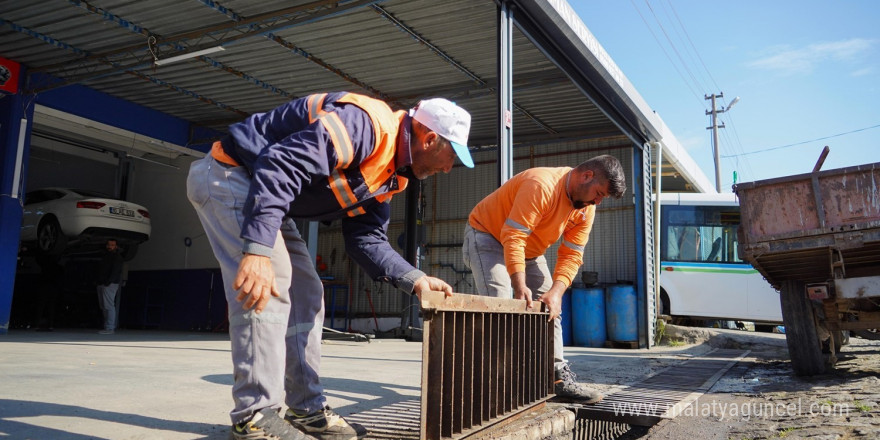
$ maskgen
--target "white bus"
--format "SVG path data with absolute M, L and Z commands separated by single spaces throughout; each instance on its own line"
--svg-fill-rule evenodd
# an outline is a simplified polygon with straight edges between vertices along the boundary
M 739 204 L 734 194 L 669 193 L 661 195 L 660 261 L 661 313 L 675 317 L 756 322 L 759 328 L 768 328 L 770 323 L 782 323 L 779 295 L 752 266 L 737 257 L 737 232 L 740 222 Z

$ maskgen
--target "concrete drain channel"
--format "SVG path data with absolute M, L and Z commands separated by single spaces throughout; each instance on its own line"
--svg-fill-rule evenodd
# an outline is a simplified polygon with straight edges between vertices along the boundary
M 576 414 L 575 440 L 611 440 L 623 435 L 633 426 L 651 427 L 664 419 L 671 419 L 681 414 L 685 409 L 713 386 L 727 371 L 748 354 L 749 350 L 715 349 L 701 356 L 667 368 L 639 382 L 608 394 L 603 401 L 595 405 L 572 405 L 568 408 Z
M 727 371 L 748 354 L 748 350 L 715 349 L 701 356 L 667 368 L 639 382 L 608 393 L 603 401 L 595 405 L 557 404 L 551 401 L 546 404 L 547 408 L 563 407 L 574 413 L 575 419 L 572 431 L 568 434 L 548 438 L 583 440 L 613 440 L 625 434 L 634 426 L 652 426 L 664 419 L 670 419 L 679 415 L 692 403 L 711 388 Z M 413 399 L 347 416 L 348 420 L 362 424 L 369 429 L 368 439 L 384 439 L 415 440 L 420 438 L 420 400 Z M 494 439 L 515 438 L 533 438 L 529 436 L 479 432 L 467 438 L 477 439 L 482 437 Z M 517 430 L 516 423 L 526 423 L 528 416 L 524 415 L 508 425 L 508 432 Z M 536 440 L 545 437 L 535 436 Z

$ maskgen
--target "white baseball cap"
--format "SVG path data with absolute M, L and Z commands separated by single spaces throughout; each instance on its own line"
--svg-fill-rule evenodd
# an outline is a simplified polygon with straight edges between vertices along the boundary
M 445 139 L 449 141 L 462 163 L 469 168 L 473 168 L 474 164 L 467 146 L 467 141 L 471 120 L 471 116 L 467 111 L 448 100 L 441 98 L 433 98 L 420 101 L 418 105 L 410 111 L 410 115 L 416 120 Z

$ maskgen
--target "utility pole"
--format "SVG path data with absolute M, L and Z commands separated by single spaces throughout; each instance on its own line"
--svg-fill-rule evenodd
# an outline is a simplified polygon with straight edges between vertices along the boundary
M 717 95 L 713 94 L 704 96 L 706 100 L 711 100 L 712 109 L 711 111 L 707 110 L 705 115 L 711 115 L 711 126 L 706 128 L 713 130 L 713 150 L 715 169 L 716 191 L 721 194 L 721 184 L 720 155 L 718 139 L 718 128 L 726 128 L 723 123 L 719 126 L 717 123 L 717 114 L 728 111 L 739 101 L 739 97 L 736 97 L 726 108 L 717 109 L 716 104 L 716 98 L 723 98 L 723 91 Z

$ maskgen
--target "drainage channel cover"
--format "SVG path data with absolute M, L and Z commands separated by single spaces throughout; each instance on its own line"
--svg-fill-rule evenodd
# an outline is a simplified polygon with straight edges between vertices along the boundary
M 570 409 L 575 410 L 577 419 L 601 420 L 643 426 L 652 426 L 661 420 L 673 418 L 714 385 L 731 367 L 748 354 L 749 350 L 715 349 L 700 357 L 691 359 L 681 364 L 664 369 L 642 381 L 609 394 L 600 402 L 594 405 L 573 405 Z

